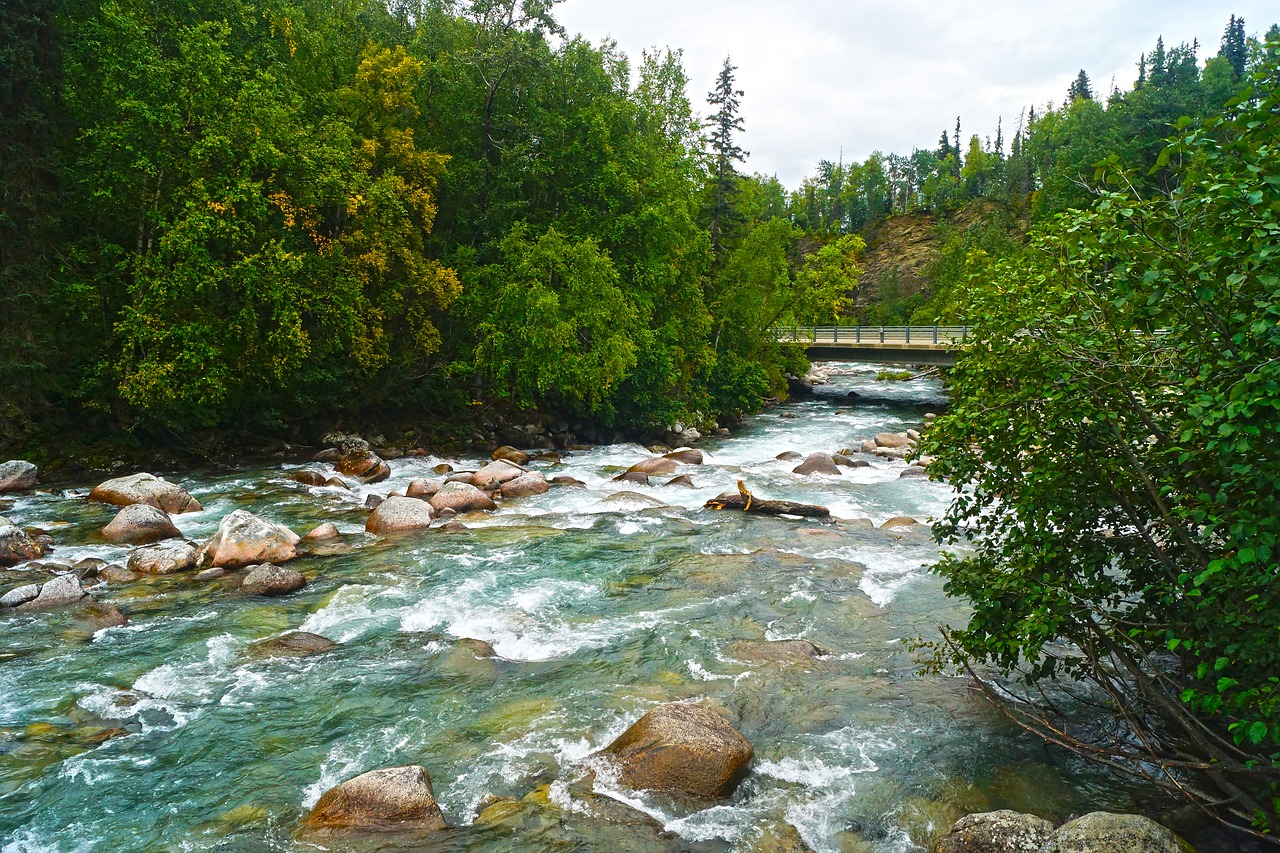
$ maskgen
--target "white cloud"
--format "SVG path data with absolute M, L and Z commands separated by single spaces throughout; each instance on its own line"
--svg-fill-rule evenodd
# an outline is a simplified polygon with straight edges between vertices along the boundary
M 1087 70 L 1097 90 L 1108 90 L 1113 76 L 1122 89 L 1133 84 L 1139 54 L 1150 50 L 1159 34 L 1170 45 L 1199 38 L 1202 59 L 1215 54 L 1230 14 L 1243 15 L 1250 32 L 1262 32 L 1280 15 L 1273 2 L 1194 0 L 1080 0 L 1067 4 L 1003 0 L 870 2 L 866 0 L 791 2 L 776 0 L 564 0 L 556 16 L 570 33 L 579 33 L 595 43 L 610 36 L 632 57 L 653 46 L 684 49 L 694 103 L 701 107 L 726 54 L 737 64 L 746 130 L 742 145 L 752 154 L 747 169 L 776 175 L 793 187 L 823 159 L 862 160 L 875 150 L 909 153 L 913 147 L 932 147 L 960 115 L 964 134 L 994 135 L 997 120 L 1003 116 L 1008 139 L 1023 107 L 1062 99 L 1080 68 Z

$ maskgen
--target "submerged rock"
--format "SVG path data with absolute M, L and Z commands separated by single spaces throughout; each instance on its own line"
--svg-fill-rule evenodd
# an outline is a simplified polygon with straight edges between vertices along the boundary
M 697 488 L 689 475 L 680 475 L 665 483 L 663 487 L 679 487 L 691 489 Z
M 939 840 L 935 848 L 935 853 L 1037 853 L 1055 829 L 1052 823 L 1036 816 L 1007 810 L 968 815 L 956 822 L 948 835 Z
M 825 655 L 826 652 L 807 640 L 793 639 L 774 641 L 740 641 L 732 644 L 729 648 L 729 653 L 735 658 L 742 660 L 767 661 L 784 661 L 815 660 Z
M 147 504 L 134 504 L 122 508 L 111 522 L 101 530 L 102 536 L 113 543 L 124 544 L 149 544 L 168 539 L 181 537 L 181 533 L 173 523 L 168 514 Z
M 434 519 L 433 507 L 425 501 L 410 497 L 392 496 L 380 504 L 370 515 L 366 523 L 366 533 L 383 534 L 428 529 Z
M 115 584 L 127 584 L 135 582 L 140 579 L 141 575 L 124 567 L 112 564 L 102 567 L 98 572 L 97 577 L 108 583 Z
M 0 493 L 23 491 L 33 488 L 38 480 L 38 467 L 32 463 L 22 460 L 11 460 L 0 465 Z
M 487 494 L 474 486 L 465 483 L 453 482 L 445 485 L 429 502 L 432 509 L 441 514 L 447 509 L 459 514 L 479 510 L 491 510 L 496 509 L 496 504 Z
M 750 853 L 814 853 L 813 848 L 806 844 L 796 829 L 789 824 L 782 823 L 766 828 L 761 838 L 754 842 L 750 848 Z
M 795 451 L 786 451 L 779 454 L 774 458 L 779 461 L 800 461 L 804 459 L 803 455 Z
M 746 775 L 753 755 L 752 746 L 741 733 L 716 712 L 702 705 L 675 703 L 658 706 L 647 713 L 601 752 L 616 761 L 621 781 L 629 787 L 689 796 L 704 800 L 728 797 Z
M 894 517 L 884 522 L 881 526 L 882 529 L 910 528 L 915 527 L 922 526 L 918 520 L 910 517 Z
M 187 542 L 174 542 L 137 549 L 130 553 L 127 563 L 128 570 L 141 574 L 164 575 L 196 568 L 198 557 L 196 548 Z
M 298 571 L 267 563 L 253 567 L 241 582 L 241 590 L 250 594 L 271 597 L 283 596 L 301 589 L 307 584 L 306 578 Z
M 297 554 L 296 547 L 301 539 L 287 527 L 269 522 L 244 510 L 237 510 L 224 518 L 210 540 L 201 548 L 199 556 L 201 562 L 217 567 L 238 567 L 261 563 L 281 563 L 293 559 Z
M 498 653 L 490 643 L 478 639 L 470 638 L 461 638 L 455 642 L 455 647 L 466 649 L 470 651 L 478 657 L 483 658 L 493 658 L 498 657 Z
M 200 503 L 181 487 L 148 473 L 141 473 L 106 481 L 92 490 L 88 499 L 92 501 L 120 506 L 146 504 L 170 514 L 177 514 L 202 511 Z
M 254 656 L 264 658 L 274 657 L 295 658 L 321 654 L 336 648 L 338 644 L 322 636 L 302 631 L 294 631 L 280 636 L 256 642 L 249 646 L 249 653 Z
M 1148 818 L 1137 815 L 1094 812 L 1068 822 L 1058 829 L 1041 848 L 1039 853 L 1194 853 L 1194 849 L 1174 832 Z
M 303 822 L 304 830 L 418 831 L 425 832 L 437 831 L 448 827 L 434 795 L 430 777 L 425 768 L 417 765 L 370 771 L 347 781 L 324 793 Z

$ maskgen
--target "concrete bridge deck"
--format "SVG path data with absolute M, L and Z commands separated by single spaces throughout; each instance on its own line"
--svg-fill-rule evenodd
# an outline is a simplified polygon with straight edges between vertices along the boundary
M 955 356 L 969 335 L 969 326 L 811 326 L 807 327 L 784 327 L 776 330 L 779 342 L 796 344 L 804 347 L 810 361 L 839 361 L 884 364 L 922 364 L 944 366 L 954 365 Z

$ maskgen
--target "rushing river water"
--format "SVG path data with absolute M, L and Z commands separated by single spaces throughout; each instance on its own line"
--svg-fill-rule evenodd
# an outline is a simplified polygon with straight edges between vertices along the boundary
M 494 514 L 463 518 L 469 531 L 376 538 L 363 534 L 365 494 L 399 490 L 443 460 L 466 469 L 480 460 L 398 459 L 391 481 L 351 492 L 302 486 L 286 478 L 300 463 L 218 474 L 170 473 L 204 504 L 204 512 L 174 517 L 187 538 L 203 540 L 232 509 L 244 508 L 301 532 L 331 520 L 345 533 L 339 553 L 295 560 L 310 586 L 282 600 L 246 597 L 233 576 L 202 584 L 188 574 L 93 590 L 128 614 L 130 623 L 91 636 L 55 615 L 0 617 L 0 851 L 311 850 L 293 838 L 299 817 L 330 786 L 369 769 L 420 762 L 429 769 L 451 830 L 428 850 L 750 850 L 768 828 L 791 824 L 816 851 L 915 851 L 965 812 L 1009 807 L 1059 818 L 1093 808 L 1132 809 L 1129 793 L 1115 781 L 1069 764 L 1009 729 L 961 679 L 920 675 L 909 642 L 965 615 L 925 567 L 939 555 L 928 534 L 710 512 L 701 505 L 743 478 L 758 496 L 825 504 L 841 519 L 939 516 L 952 496 L 946 485 L 897 477 L 906 463 L 873 459 L 871 468 L 805 478 L 774 458 L 784 450 L 835 452 L 881 432 L 920 426 L 924 405 L 942 401 L 937 384 L 880 385 L 873 370 L 850 369 L 826 390 L 897 397 L 905 402 L 840 410 L 830 401 L 803 402 L 755 418 L 734 436 L 706 443 L 707 466 L 681 466 L 697 485 L 691 490 L 613 483 L 613 475 L 650 454 L 638 445 L 618 445 L 564 454 L 562 465 L 531 464 L 551 475 L 568 474 L 588 484 L 506 504 Z M 723 712 L 756 747 L 752 772 L 729 803 L 693 812 L 595 780 L 596 789 L 651 814 L 675 835 L 664 838 L 590 815 L 564 792 L 590 772 L 590 756 L 656 703 L 704 700 Z M 95 537 L 114 510 L 85 502 L 87 484 L 18 498 L 6 517 L 50 529 L 59 546 L 49 559 L 70 563 L 88 556 L 122 563 L 126 552 Z M 471 825 L 478 808 L 493 796 L 521 797 L 549 783 L 544 819 L 511 827 Z M 340 643 L 335 651 L 304 659 L 262 659 L 249 654 L 250 643 L 301 628 Z M 733 643 L 803 637 L 830 653 L 816 661 L 768 662 L 736 659 Z M 484 639 L 500 657 L 482 660 L 455 640 Z M 19 568 L 0 572 L 0 592 L 35 576 Z

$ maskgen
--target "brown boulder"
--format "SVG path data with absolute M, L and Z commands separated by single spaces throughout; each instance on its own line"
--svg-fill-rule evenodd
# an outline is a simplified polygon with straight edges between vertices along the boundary
M 45 548 L 23 530 L 13 525 L 0 522 L 0 566 L 10 565 L 40 558 L 45 554 Z
M 389 465 L 375 454 L 367 450 L 350 453 L 342 457 L 336 465 L 336 472 L 341 475 L 354 477 L 366 484 L 371 484 L 383 481 L 389 478 L 391 473 Z
M 543 494 L 550 490 L 548 482 L 543 474 L 536 472 L 531 472 L 501 485 L 501 494 L 503 498 L 512 499 L 529 497 Z
M 419 478 L 411 481 L 406 490 L 407 497 L 424 500 L 428 500 L 436 494 L 443 488 L 443 484 L 437 481 Z
M 688 475 L 682 475 L 672 479 L 663 485 L 666 487 L 680 487 L 692 489 L 696 488 L 695 484 Z
M 648 475 L 640 472 L 629 471 L 618 475 L 611 480 L 614 482 L 625 482 L 643 485 L 649 485 L 650 480 Z
M 330 522 L 319 525 L 304 535 L 303 539 L 314 542 L 319 541 L 331 541 L 340 538 L 340 532 L 335 524 Z
M 353 778 L 325 792 L 303 822 L 304 830 L 418 831 L 429 832 L 444 829 L 447 825 L 433 792 L 429 775 L 422 766 L 407 766 L 372 771 Z
M 127 569 L 133 573 L 156 575 L 165 575 L 197 568 L 198 554 L 195 547 L 185 542 L 174 542 L 136 549 L 130 553 L 127 563 Z
M 496 509 L 496 503 L 484 492 L 471 485 L 463 483 L 449 483 L 436 495 L 429 501 L 430 507 L 440 514 L 448 508 L 456 513 L 464 513 L 479 510 L 491 510 Z
M 754 751 L 745 737 L 716 712 L 702 705 L 674 703 L 659 706 L 649 711 L 602 752 L 616 760 L 622 782 L 630 787 L 684 795 L 704 800 L 729 797 L 746 774 Z
M 647 475 L 667 475 L 674 474 L 678 469 L 678 463 L 671 458 L 660 456 L 655 456 L 637 463 L 629 468 L 627 473 L 639 473 Z
M 327 479 L 324 474 L 313 470 L 303 470 L 290 473 L 289 479 L 307 486 L 321 487 L 327 484 Z
M 831 454 L 821 453 L 814 453 L 805 458 L 804 462 L 793 470 L 793 474 L 804 475 L 820 474 L 833 475 L 841 475 L 840 467 L 834 460 Z
M 271 597 L 286 595 L 303 588 L 306 584 L 306 579 L 302 574 L 294 570 L 268 563 L 253 567 L 241 582 L 241 590 L 250 594 Z
M 527 471 L 519 466 L 504 460 L 497 460 L 483 467 L 472 476 L 471 484 L 484 491 L 492 491 L 511 481 L 523 476 Z
M 800 461 L 805 458 L 799 453 L 795 451 L 786 451 L 779 454 L 774 458 L 779 461 Z
M 148 473 L 141 473 L 106 481 L 91 491 L 88 500 L 119 506 L 146 504 L 170 514 L 202 511 L 202 505 L 184 489 Z
M 106 583 L 117 584 L 127 584 L 135 582 L 140 579 L 141 575 L 126 568 L 116 565 L 106 565 L 98 571 L 97 577 Z
M 375 534 L 382 534 L 425 529 L 430 527 L 434 517 L 432 506 L 425 501 L 410 497 L 392 496 L 381 503 L 370 515 L 366 524 L 366 531 Z
M 180 537 L 181 533 L 171 520 L 168 514 L 147 504 L 133 504 L 122 508 L 111 522 L 101 530 L 102 536 L 113 543 L 124 544 L 149 544 L 172 538 Z
M 491 460 L 496 461 L 500 460 L 510 462 L 518 466 L 523 466 L 528 463 L 530 458 L 527 453 L 512 446 L 502 446 L 493 451 L 491 456 Z
M 915 443 L 905 434 L 883 433 L 875 436 L 874 441 L 878 447 L 894 449 L 907 448 L 911 447 Z
M 919 526 L 920 522 L 913 518 L 909 517 L 895 517 L 888 520 L 881 525 L 882 529 L 908 528 L 912 527 Z
M 31 463 L 21 460 L 11 460 L 0 465 L 0 493 L 23 491 L 33 488 L 36 484 L 38 479 L 38 467 Z
M 554 477 L 549 481 L 550 485 L 557 486 L 583 489 L 587 488 L 586 483 L 573 477 L 562 475 Z
M 287 527 L 269 522 L 243 510 L 237 510 L 224 518 L 211 538 L 200 550 L 200 561 L 215 567 L 240 567 L 264 562 L 279 563 L 293 559 L 297 555 L 296 546 L 301 539 Z
M 702 450 L 694 449 L 682 449 L 665 454 L 664 458 L 683 464 L 699 466 L 705 464 L 705 455 Z
M 872 464 L 863 459 L 854 459 L 842 453 L 831 456 L 836 465 L 848 468 L 870 468 Z

